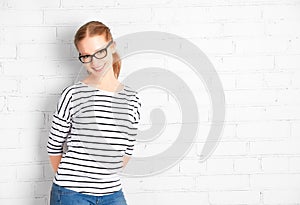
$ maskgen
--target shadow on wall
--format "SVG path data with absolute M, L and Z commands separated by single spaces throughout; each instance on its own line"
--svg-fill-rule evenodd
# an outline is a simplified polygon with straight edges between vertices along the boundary
M 44 76 L 45 82 L 45 99 L 46 97 L 45 103 L 43 107 L 44 117 L 44 129 L 38 133 L 39 137 L 39 146 L 37 150 L 37 163 L 42 164 L 36 172 L 37 173 L 42 176 L 41 180 L 37 182 L 34 188 L 35 197 L 40 198 L 39 202 L 35 202 L 38 204 L 49 204 L 49 199 L 52 182 L 55 173 L 53 171 L 49 159 L 46 148 L 49 132 L 51 127 L 53 114 L 55 111 L 60 95 L 64 88 L 73 84 L 82 79 L 86 74 L 85 69 L 82 68 L 80 63 L 77 58 L 78 54 L 76 49 L 73 43 L 73 38 L 77 27 L 73 27 L 65 28 L 58 28 L 57 40 L 57 44 L 60 44 L 64 46 L 69 47 L 70 53 L 66 58 L 65 50 L 58 46 L 55 52 L 55 59 L 47 59 L 52 65 L 54 60 L 57 66 L 52 69 L 56 69 L 55 75 L 48 76 Z

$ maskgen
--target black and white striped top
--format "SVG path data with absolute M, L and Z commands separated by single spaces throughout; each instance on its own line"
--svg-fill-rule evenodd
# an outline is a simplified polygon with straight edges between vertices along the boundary
M 53 115 L 47 146 L 48 155 L 62 155 L 62 159 L 52 182 L 64 187 L 81 193 L 99 196 L 110 194 L 119 190 L 122 188 L 120 177 L 118 174 L 122 170 L 123 156 L 133 154 L 134 147 L 140 119 L 140 112 L 141 104 L 138 92 L 126 85 L 121 91 L 115 92 L 104 91 L 88 85 L 80 81 L 65 88 L 62 92 L 55 111 Z M 62 149 L 65 141 L 67 149 Z

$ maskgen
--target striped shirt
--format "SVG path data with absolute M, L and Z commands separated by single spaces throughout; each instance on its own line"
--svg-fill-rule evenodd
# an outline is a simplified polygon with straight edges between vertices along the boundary
M 49 133 L 47 148 L 48 155 L 52 156 L 59 155 L 63 155 L 57 171 L 53 180 L 54 183 L 80 193 L 98 196 L 114 193 L 122 188 L 119 172 L 122 171 L 123 159 L 124 155 L 132 155 L 134 150 L 140 117 L 140 112 L 141 104 L 138 92 L 126 85 L 121 91 L 113 92 L 98 89 L 79 81 L 78 82 L 65 88 L 61 93 L 61 95 L 52 118 L 52 124 Z M 63 149 L 65 144 L 67 149 Z

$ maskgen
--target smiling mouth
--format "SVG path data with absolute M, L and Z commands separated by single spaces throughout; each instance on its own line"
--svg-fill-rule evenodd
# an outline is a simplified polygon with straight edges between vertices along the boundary
M 99 72 L 104 68 L 105 64 L 103 64 L 103 65 L 96 68 L 93 68 L 93 70 L 96 70 L 94 71 Z

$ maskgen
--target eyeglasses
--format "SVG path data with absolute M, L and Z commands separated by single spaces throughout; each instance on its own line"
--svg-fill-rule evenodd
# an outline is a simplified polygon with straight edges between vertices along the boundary
M 94 54 L 90 55 L 80 55 L 79 53 L 79 60 L 83 63 L 88 63 L 92 62 L 94 56 L 97 59 L 102 59 L 106 57 L 107 55 L 107 51 L 108 47 L 112 44 L 113 40 L 111 40 L 107 45 L 106 47 L 95 52 Z

